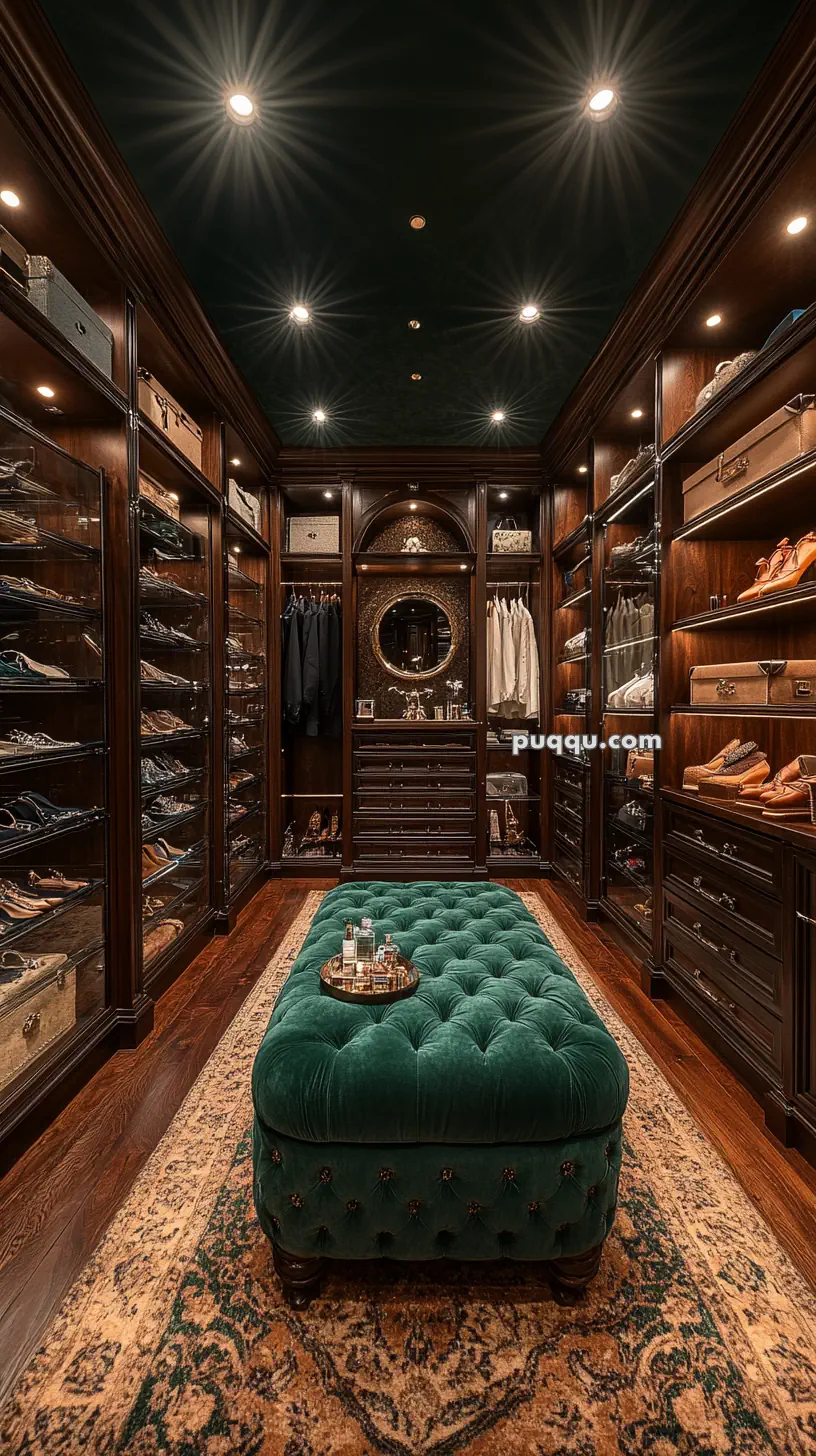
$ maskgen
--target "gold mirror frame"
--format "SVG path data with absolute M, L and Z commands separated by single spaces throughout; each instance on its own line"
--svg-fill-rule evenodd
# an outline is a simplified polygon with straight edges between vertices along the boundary
M 382 604 L 375 617 L 371 630 L 371 645 L 375 658 L 384 671 L 403 680 L 413 682 L 432 678 L 448 668 L 458 649 L 459 643 L 459 627 L 449 604 L 430 590 L 405 593 L 397 593 Z M 430 602 L 443 612 L 450 625 L 451 631 L 451 644 L 450 649 L 444 660 L 432 669 L 420 672 L 409 672 L 395 667 L 385 657 L 381 649 L 379 639 L 379 630 L 381 622 L 387 611 L 402 602 L 425 601 Z

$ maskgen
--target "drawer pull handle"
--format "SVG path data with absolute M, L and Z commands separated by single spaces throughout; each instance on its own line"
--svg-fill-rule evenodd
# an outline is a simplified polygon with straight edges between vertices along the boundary
M 738 852 L 737 846 L 725 841 L 722 847 L 722 855 L 729 857 L 736 857 Z
M 694 976 L 698 983 L 700 989 L 706 997 L 719 1007 L 723 1008 L 734 1014 L 737 1010 L 735 1002 L 725 1000 L 716 995 L 708 986 L 704 984 L 704 973 L 698 969 L 694 969 Z
M 704 831 L 700 828 L 694 828 L 691 833 L 691 837 L 699 844 L 713 854 L 719 854 L 720 852 L 717 846 L 711 844 L 706 841 L 704 835 Z
M 805 914 L 797 909 L 796 914 L 798 919 L 808 924 L 816 926 L 816 919 Z
M 693 923 L 692 929 L 696 936 L 704 946 L 719 954 L 721 949 L 718 945 L 703 934 L 702 924 L 698 921 Z
M 22 1036 L 27 1039 L 39 1031 L 40 1025 L 40 1012 L 37 1011 L 29 1015 L 24 1022 L 22 1029 Z
M 726 892 L 722 892 L 719 897 L 719 903 L 726 908 L 732 911 L 736 911 L 736 902 L 735 898 Z

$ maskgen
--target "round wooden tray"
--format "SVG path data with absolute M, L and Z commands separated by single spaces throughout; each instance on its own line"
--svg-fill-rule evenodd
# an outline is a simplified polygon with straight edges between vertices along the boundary
M 408 984 L 392 991 L 379 990 L 368 993 L 360 991 L 349 991 L 331 984 L 328 978 L 330 974 L 342 965 L 342 955 L 338 954 L 325 963 L 321 968 L 321 992 L 341 1001 L 358 1004 L 382 1004 L 399 1001 L 413 995 L 419 983 L 420 975 L 418 968 L 404 957 L 398 954 L 397 961 L 400 968 L 409 974 Z

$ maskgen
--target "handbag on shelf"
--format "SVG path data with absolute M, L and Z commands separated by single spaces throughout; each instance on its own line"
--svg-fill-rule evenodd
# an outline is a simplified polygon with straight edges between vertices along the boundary
M 182 407 L 148 370 L 140 366 L 138 370 L 138 404 L 141 411 L 197 468 L 201 469 L 203 432 L 200 428 L 186 413 Z
M 758 350 L 748 350 L 736 356 L 731 360 L 724 360 L 716 366 L 713 378 L 701 389 L 696 398 L 695 405 L 695 413 L 702 408 L 745 369 L 757 355 Z
M 339 553 L 339 515 L 314 516 L 294 515 L 288 518 L 287 529 L 287 552 L 298 553 L 317 555 Z
M 238 484 L 231 476 L 228 480 L 228 500 L 229 508 L 260 535 L 261 513 L 261 503 L 259 498 Z
M 139 474 L 139 495 L 175 520 L 180 522 L 180 507 L 178 502 L 170 491 L 156 480 L 145 472 L 140 469 Z
M 514 797 L 523 797 L 527 795 L 528 784 L 526 776 L 519 772 L 489 772 L 486 777 L 486 793 L 487 797 L 509 798 Z
M 610 495 L 617 493 L 635 480 L 648 469 L 653 467 L 655 458 L 655 446 L 652 444 L 640 447 L 635 457 L 631 458 L 616 475 L 610 477 Z
M 692 705 L 711 705 L 731 709 L 744 705 L 794 707 L 798 706 L 811 707 L 816 701 L 816 660 L 770 660 L 697 666 L 690 669 L 690 700 Z
M 529 554 L 532 549 L 532 531 L 518 528 L 516 521 L 514 517 L 501 518 L 492 534 L 491 551 L 498 554 Z

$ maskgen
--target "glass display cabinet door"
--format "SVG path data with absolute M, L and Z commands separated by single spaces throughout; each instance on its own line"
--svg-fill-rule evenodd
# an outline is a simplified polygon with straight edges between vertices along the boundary
M 657 560 L 653 488 L 636 497 L 604 531 L 602 680 L 604 737 L 628 735 L 634 739 L 654 731 L 655 721 L 656 598 Z M 622 748 L 605 750 L 604 779 L 603 872 L 606 898 L 644 939 L 650 940 L 653 909 L 654 852 L 653 837 L 654 776 L 649 756 Z
M 267 558 L 263 551 L 250 552 L 227 527 L 226 596 L 228 625 L 225 660 L 226 682 L 225 767 L 226 823 L 225 875 L 229 903 L 267 858 L 267 695 L 266 584 Z
M 140 723 L 142 921 L 144 978 L 148 983 L 208 914 L 211 903 L 210 843 L 211 839 L 211 509 L 194 491 L 157 493 L 157 482 L 150 481 L 150 495 L 140 492 Z
M 106 774 L 107 736 L 102 550 L 105 497 L 104 475 L 76 461 L 0 408 L 0 1107 L 46 1074 L 49 1061 L 107 1005 L 106 960 L 108 853 Z

